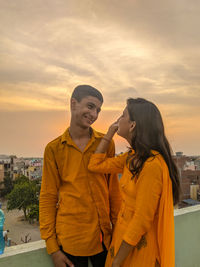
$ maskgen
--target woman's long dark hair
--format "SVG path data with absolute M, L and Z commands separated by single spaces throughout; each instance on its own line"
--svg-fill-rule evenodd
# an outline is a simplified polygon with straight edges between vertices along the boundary
M 153 156 L 151 150 L 155 150 L 160 153 L 163 157 L 168 167 L 171 180 L 172 180 L 173 194 L 174 204 L 178 204 L 180 192 L 180 188 L 179 173 L 177 167 L 174 162 L 172 156 L 170 146 L 164 132 L 164 127 L 161 115 L 157 107 L 153 103 L 141 98 L 134 99 L 130 97 L 127 101 L 127 107 L 129 115 L 131 121 L 135 121 L 136 125 L 134 129 L 133 134 L 131 145 L 135 151 L 134 155 L 130 156 L 129 161 L 129 168 L 133 175 L 138 177 L 143 167 L 144 163 L 148 158 Z

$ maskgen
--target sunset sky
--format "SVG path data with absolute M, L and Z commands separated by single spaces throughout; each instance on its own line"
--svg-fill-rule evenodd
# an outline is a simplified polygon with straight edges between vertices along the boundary
M 63 133 L 69 122 L 70 117 L 69 108 L 69 99 L 74 87 L 80 84 L 89 84 L 99 89 L 104 95 L 104 104 L 98 120 L 94 125 L 97 130 L 105 132 L 107 128 L 120 114 L 128 97 L 142 97 L 152 101 L 159 107 L 163 117 L 167 136 L 172 146 L 174 152 L 182 151 L 187 155 L 200 155 L 200 1 L 192 0 L 89 0 L 0 0 L 0 154 L 14 154 L 18 156 L 42 156 L 45 145 L 50 141 Z M 124 150 L 127 144 L 119 137 L 115 137 L 117 152 Z

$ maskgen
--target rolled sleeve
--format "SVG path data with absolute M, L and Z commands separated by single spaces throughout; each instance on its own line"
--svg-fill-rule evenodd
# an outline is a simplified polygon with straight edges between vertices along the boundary
M 46 240 L 47 253 L 50 254 L 51 254 L 59 250 L 60 250 L 59 245 L 58 245 L 56 237 L 52 237 Z

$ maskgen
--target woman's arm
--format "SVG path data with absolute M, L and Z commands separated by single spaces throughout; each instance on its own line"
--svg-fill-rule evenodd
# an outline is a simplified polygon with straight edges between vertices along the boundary
M 88 165 L 88 169 L 93 172 L 107 174 L 111 174 L 122 173 L 124 168 L 125 163 L 126 165 L 127 151 L 125 154 L 119 155 L 115 157 L 110 157 L 112 158 L 107 157 L 106 153 L 100 153 L 92 154 Z

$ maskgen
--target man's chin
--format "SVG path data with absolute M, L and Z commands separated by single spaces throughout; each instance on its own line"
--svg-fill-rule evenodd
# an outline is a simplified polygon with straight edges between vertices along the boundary
M 83 123 L 84 126 L 88 128 L 91 127 L 94 122 L 87 122 Z
M 95 121 L 92 122 L 86 120 L 82 121 L 81 126 L 80 124 L 81 128 L 86 129 L 91 127 L 94 122 Z
M 81 125 L 82 128 L 85 129 L 89 129 L 90 128 L 92 124 L 88 124 L 90 123 Z

